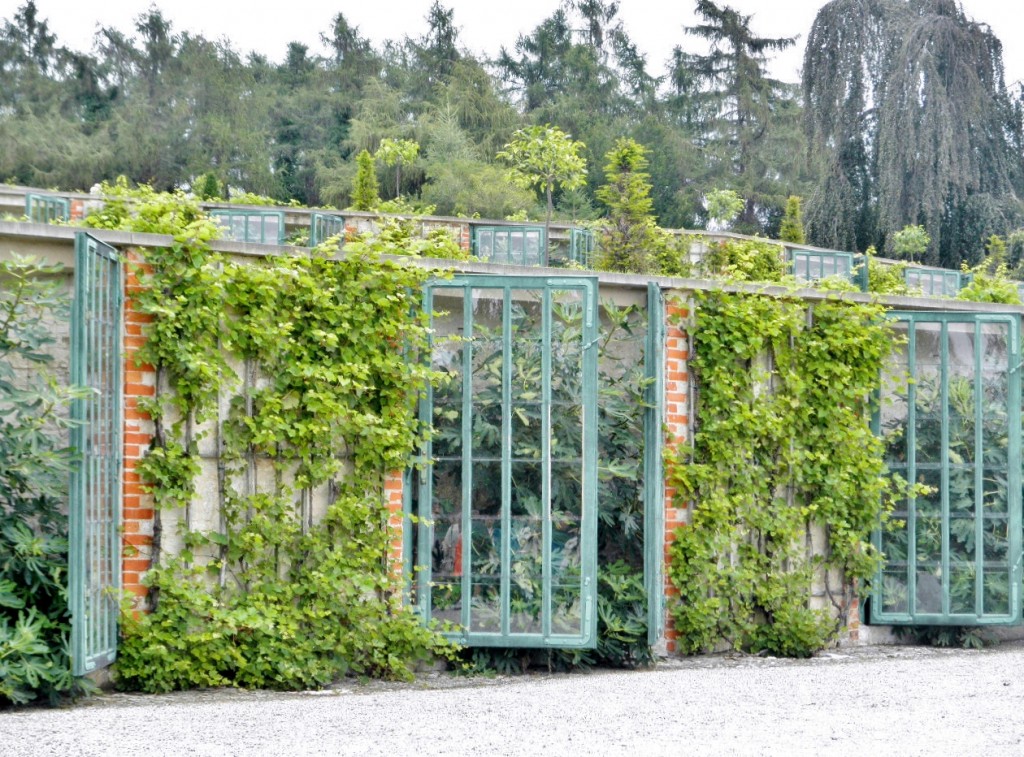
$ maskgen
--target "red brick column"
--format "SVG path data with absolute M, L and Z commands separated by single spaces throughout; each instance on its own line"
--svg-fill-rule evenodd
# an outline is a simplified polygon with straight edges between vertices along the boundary
M 666 409 L 666 432 L 665 441 L 666 459 L 672 459 L 670 454 L 689 442 L 689 414 L 688 336 L 677 323 L 688 316 L 688 308 L 670 300 L 666 305 L 666 323 L 664 400 Z M 674 530 L 686 524 L 686 502 L 677 502 L 675 487 L 665 486 L 665 529 L 664 562 L 666 569 L 670 563 L 669 547 L 674 540 Z M 676 632 L 667 621 L 665 633 L 668 652 L 676 652 Z M 664 586 L 665 598 L 670 601 L 678 595 L 678 591 L 670 582 L 666 571 Z M 669 462 L 665 470 L 667 479 L 671 469 Z
M 402 579 L 404 568 L 404 494 L 403 475 L 401 471 L 393 471 L 386 477 L 384 487 L 387 498 L 388 516 L 388 574 L 391 579 L 398 581 Z
M 469 224 L 462 224 L 460 228 L 459 241 L 459 245 L 462 250 L 470 251 L 471 247 L 471 229 Z
M 123 390 L 124 420 L 123 432 L 122 543 L 123 552 L 122 575 L 123 588 L 136 597 L 134 602 L 137 609 L 143 609 L 148 589 L 140 583 L 145 573 L 151 566 L 155 514 L 152 495 L 145 492 L 135 466 L 148 450 L 154 431 L 152 419 L 138 408 L 139 398 L 154 396 L 156 389 L 156 372 L 153 366 L 136 363 L 136 353 L 145 343 L 143 328 L 152 318 L 137 311 L 134 296 L 142 288 L 136 275 L 141 259 L 136 252 L 128 250 L 127 256 L 128 263 L 125 270 L 125 287 L 123 365 L 124 386 Z

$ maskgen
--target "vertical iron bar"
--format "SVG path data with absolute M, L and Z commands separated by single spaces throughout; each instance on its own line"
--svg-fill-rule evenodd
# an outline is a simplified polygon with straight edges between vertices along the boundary
M 507 636 L 510 632 L 511 536 L 511 374 L 512 329 L 511 306 L 511 288 L 506 284 L 503 293 L 502 322 L 502 394 L 501 479 L 502 498 L 501 511 L 501 559 L 500 600 L 501 634 Z
M 461 531 L 462 547 L 462 578 L 461 611 L 462 624 L 467 634 L 470 630 L 471 622 L 473 525 L 472 527 L 472 513 L 473 461 L 474 452 L 472 435 L 473 417 L 473 393 L 472 389 L 474 348 L 473 340 L 475 335 L 474 327 L 472 285 L 467 283 L 463 290 L 463 332 L 464 346 L 462 370 L 462 492 L 462 527 Z
M 542 298 L 542 406 L 541 410 L 542 426 L 542 447 L 541 451 L 542 483 L 541 501 L 542 505 L 542 633 L 545 640 L 551 635 L 552 607 L 552 526 L 551 437 L 552 327 L 553 312 L 552 293 L 550 287 L 544 287 Z
M 975 574 L 975 612 L 978 617 L 984 616 L 983 588 L 984 584 L 984 468 L 985 464 L 984 449 L 984 425 L 983 348 L 983 324 L 977 320 L 974 325 L 974 380 L 973 384 L 975 433 L 973 458 L 975 463 L 974 480 Z M 1009 357 L 1009 341 L 1006 349 Z
M 940 493 L 942 520 L 941 530 L 942 614 L 948 616 L 950 609 L 950 541 L 949 472 L 949 348 L 950 332 L 948 323 L 944 320 L 941 325 L 940 353 L 941 421 L 940 472 Z
M 916 358 L 917 322 L 912 317 L 907 319 L 908 327 L 908 373 L 910 378 L 907 394 L 907 432 L 906 436 L 908 448 L 907 461 L 907 480 L 911 485 L 917 482 L 916 457 L 916 390 L 917 368 Z M 916 538 L 916 530 L 917 500 L 916 496 L 909 496 L 907 503 L 907 563 L 905 568 L 907 572 L 908 609 L 911 615 L 915 615 L 917 611 L 916 577 L 917 573 Z

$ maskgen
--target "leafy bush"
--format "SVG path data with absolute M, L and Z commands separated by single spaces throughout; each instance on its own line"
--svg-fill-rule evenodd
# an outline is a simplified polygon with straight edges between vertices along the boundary
M 708 252 L 701 262 L 702 274 L 723 277 L 738 281 L 765 282 L 780 282 L 785 274 L 782 246 L 772 242 L 755 240 L 728 239 L 710 243 Z
M 70 621 L 67 600 L 67 520 L 60 508 L 67 495 L 67 479 L 74 455 L 60 440 L 68 424 L 63 408 L 80 393 L 58 384 L 47 349 L 53 341 L 46 319 L 67 317 L 67 303 L 53 277 L 61 268 L 44 266 L 27 257 L 0 262 L 0 706 L 41 701 L 52 703 L 88 690 L 88 683 L 72 677 L 69 653 Z

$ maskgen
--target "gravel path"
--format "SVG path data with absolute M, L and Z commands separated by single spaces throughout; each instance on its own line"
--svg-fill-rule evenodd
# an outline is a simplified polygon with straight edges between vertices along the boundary
M 156 696 L 111 694 L 62 710 L 35 709 L 0 714 L 0 755 L 300 755 L 304 754 L 355 755 L 782 755 L 1024 755 L 1024 644 L 1017 642 L 981 651 L 880 647 L 833 651 L 805 661 L 723 656 L 666 662 L 649 671 L 464 679 L 433 673 L 411 684 L 345 683 L 333 690 L 295 694 L 219 691 Z

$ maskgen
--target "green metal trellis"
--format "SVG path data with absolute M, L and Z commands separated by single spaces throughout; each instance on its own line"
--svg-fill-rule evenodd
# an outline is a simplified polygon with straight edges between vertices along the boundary
M 115 249 L 83 233 L 76 234 L 75 291 L 71 335 L 71 383 L 93 390 L 93 396 L 73 401 L 71 414 L 74 424 L 71 443 L 81 456 L 71 475 L 69 514 L 70 551 L 69 562 L 69 598 L 72 620 L 72 662 L 74 675 L 81 675 L 111 663 L 116 655 L 119 589 L 121 585 L 121 547 L 120 534 L 122 447 L 121 380 L 121 325 L 122 301 L 121 262 Z
M 449 624 L 451 638 L 472 646 L 591 648 L 596 645 L 597 369 L 597 281 L 591 278 L 493 277 L 464 275 L 430 284 L 425 295 L 427 311 L 445 313 L 445 323 L 434 322 L 435 333 L 455 332 L 451 337 L 434 337 L 433 367 L 449 373 L 449 383 L 431 390 L 422 405 L 422 419 L 435 427 L 418 483 L 415 602 L 422 617 Z
M 337 215 L 314 212 L 311 217 L 310 238 L 309 247 L 315 247 L 331 237 L 345 234 L 345 221 L 344 217 Z
M 1019 315 L 1003 315 L 913 312 L 893 314 L 895 328 L 906 337 L 885 377 L 881 407 L 875 424 L 886 442 L 887 463 L 891 472 L 928 489 L 904 501 L 893 514 L 894 526 L 875 533 L 875 545 L 883 552 L 886 561 L 873 582 L 870 619 L 877 623 L 925 625 L 965 625 L 1010 624 L 1020 622 L 1021 542 L 1021 360 Z
M 646 378 L 651 381 L 646 390 L 648 407 L 645 415 L 644 474 L 644 569 L 645 585 L 648 601 L 648 643 L 655 644 L 664 634 L 662 554 L 664 539 L 664 511 L 665 493 L 663 465 L 664 405 L 664 346 L 665 336 L 664 311 L 664 296 L 659 286 L 651 281 L 648 285 L 647 309 L 648 325 L 644 360 Z

